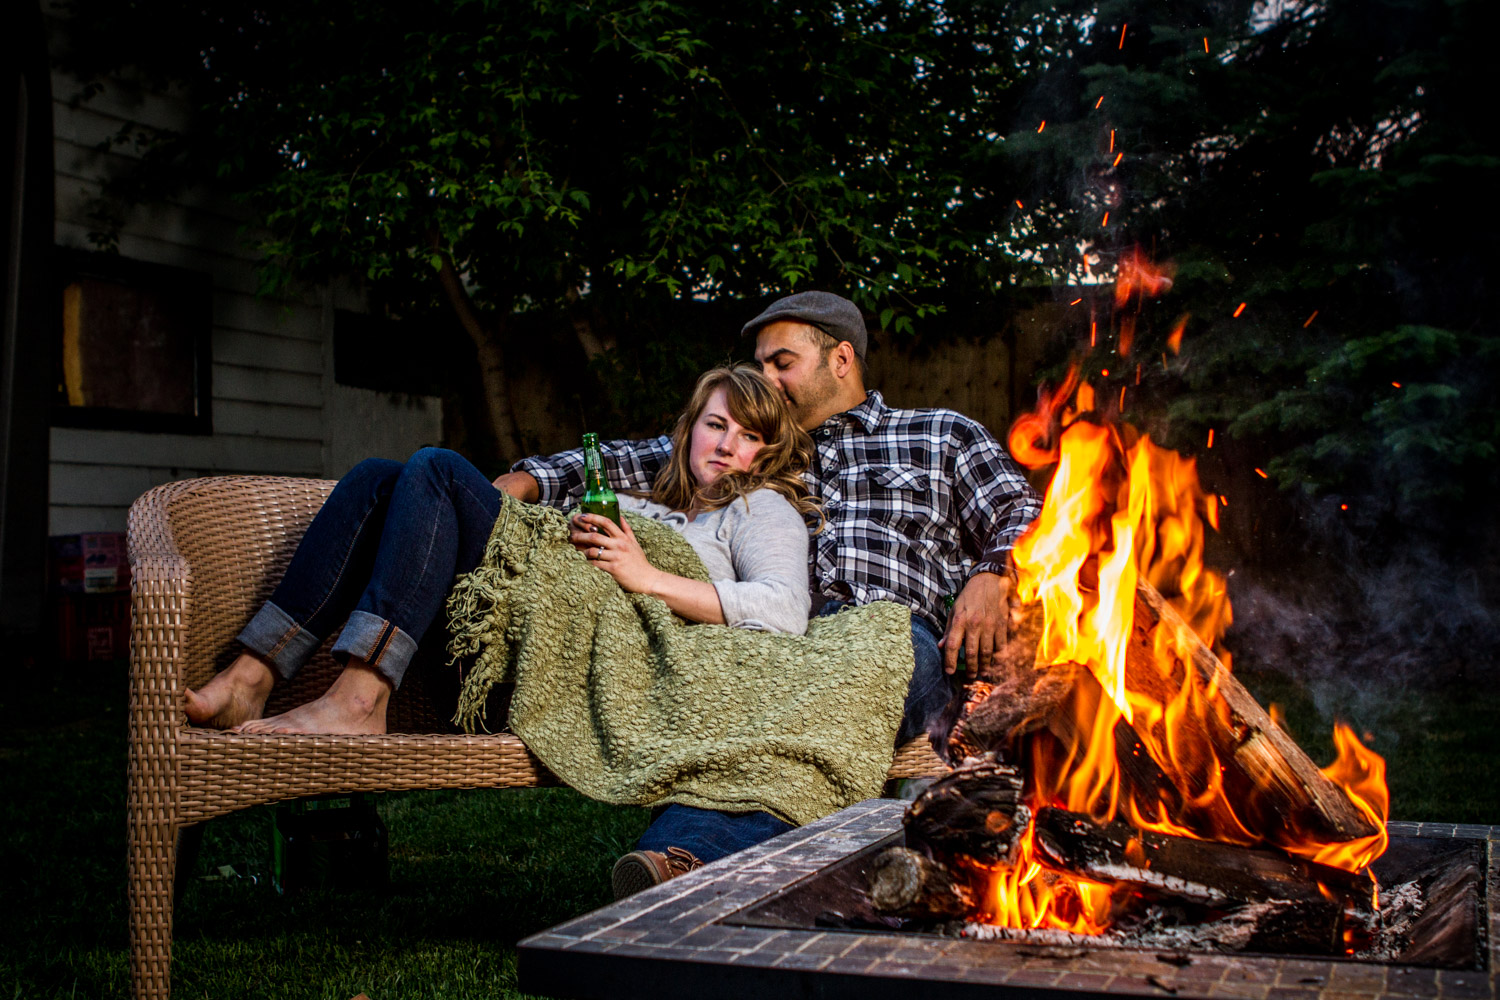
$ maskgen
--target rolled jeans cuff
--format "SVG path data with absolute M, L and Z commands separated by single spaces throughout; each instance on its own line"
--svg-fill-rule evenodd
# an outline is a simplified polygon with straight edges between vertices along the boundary
M 411 660 L 417 650 L 417 644 L 411 637 L 392 622 L 365 611 L 355 610 L 351 614 L 331 652 L 339 658 L 357 657 L 390 681 L 393 687 L 398 687 Z
M 312 656 L 321 642 L 321 638 L 309 632 L 274 603 L 266 602 L 237 637 L 241 643 L 270 662 L 284 679 L 291 678 Z

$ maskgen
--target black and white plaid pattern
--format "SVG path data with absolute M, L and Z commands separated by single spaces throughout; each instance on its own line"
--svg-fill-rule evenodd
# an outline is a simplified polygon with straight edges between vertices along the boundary
M 901 410 L 888 407 L 878 391 L 871 391 L 861 405 L 831 418 L 812 432 L 817 462 L 806 478 L 811 491 L 822 499 L 828 526 L 812 539 L 810 575 L 813 592 L 861 604 L 887 599 L 911 608 L 941 633 L 946 626 L 943 596 L 957 592 L 976 571 L 1006 573 L 1008 551 L 1041 509 L 1041 500 L 1001 444 L 980 423 L 946 409 Z M 618 489 L 646 491 L 671 452 L 669 437 L 607 442 L 601 447 L 610 482 Z M 583 492 L 582 452 L 575 450 L 544 458 L 528 458 L 512 467 L 535 477 L 541 489 L 541 503 L 569 507 Z

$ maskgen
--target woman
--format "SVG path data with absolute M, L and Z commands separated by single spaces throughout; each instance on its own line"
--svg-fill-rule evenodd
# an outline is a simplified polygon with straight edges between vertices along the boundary
M 247 650 L 200 690 L 185 691 L 185 714 L 195 724 L 252 733 L 383 733 L 388 699 L 442 605 L 454 577 L 477 566 L 500 508 L 500 493 L 472 465 L 452 451 L 423 448 L 407 464 L 375 459 L 364 461 L 340 481 L 303 538 L 279 587 L 239 636 Z M 810 439 L 791 419 L 776 387 L 753 367 L 742 365 L 705 372 L 673 431 L 674 455 L 647 497 L 625 497 L 620 504 L 677 529 L 701 556 L 713 584 L 660 572 L 648 563 L 630 528 L 590 514 L 573 518 L 571 541 L 591 562 L 630 592 L 654 594 L 687 620 L 802 633 L 809 608 L 806 517 L 817 513 L 799 476 L 812 456 Z M 345 667 L 323 697 L 278 716 L 260 718 L 276 677 L 290 678 L 340 622 L 345 626 L 333 651 Z

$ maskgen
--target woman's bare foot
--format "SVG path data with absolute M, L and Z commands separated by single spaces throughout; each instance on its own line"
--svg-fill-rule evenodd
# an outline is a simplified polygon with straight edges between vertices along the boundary
M 236 727 L 236 731 L 250 733 L 344 734 L 383 734 L 386 730 L 386 709 L 392 687 L 385 677 L 359 660 L 352 657 L 331 687 L 318 699 L 277 716 L 248 722 Z
M 269 664 L 255 653 L 245 652 L 196 692 L 191 689 L 184 690 L 184 709 L 189 721 L 196 725 L 219 729 L 228 729 L 260 718 L 276 677 Z

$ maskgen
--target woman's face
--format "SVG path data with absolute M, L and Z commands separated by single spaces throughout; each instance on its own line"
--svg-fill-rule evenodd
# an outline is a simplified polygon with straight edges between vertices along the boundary
M 729 471 L 748 471 L 756 455 L 765 443 L 760 435 L 736 422 L 730 415 L 725 387 L 721 386 L 714 390 L 694 424 L 690 436 L 689 468 L 699 487 L 707 486 Z

